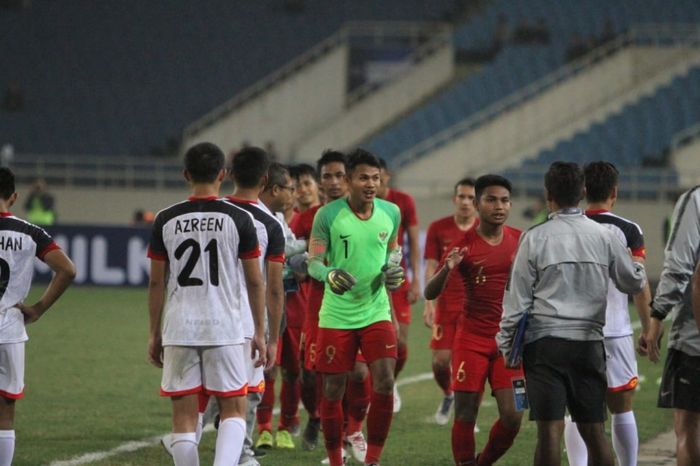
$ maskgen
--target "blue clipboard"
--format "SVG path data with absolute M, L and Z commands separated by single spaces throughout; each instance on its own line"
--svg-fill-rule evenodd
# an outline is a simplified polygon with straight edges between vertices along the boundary
M 521 318 L 518 323 L 517 327 L 512 339 L 511 350 L 508 357 L 507 364 L 509 368 L 517 368 L 521 366 L 522 362 L 522 355 L 525 338 L 525 333 L 528 323 L 529 313 L 525 313 Z

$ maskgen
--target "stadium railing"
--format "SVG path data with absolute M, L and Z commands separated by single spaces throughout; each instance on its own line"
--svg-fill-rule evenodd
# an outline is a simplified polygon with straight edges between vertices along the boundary
M 513 93 L 460 122 L 439 132 L 393 158 L 390 163 L 394 169 L 398 169 L 442 146 L 454 139 L 468 132 L 476 129 L 514 107 L 537 96 L 595 64 L 604 58 L 626 47 L 633 45 L 656 46 L 700 46 L 700 25 L 672 25 L 642 24 L 633 26 L 625 33 L 620 35 L 614 40 L 596 49 L 579 59 Z

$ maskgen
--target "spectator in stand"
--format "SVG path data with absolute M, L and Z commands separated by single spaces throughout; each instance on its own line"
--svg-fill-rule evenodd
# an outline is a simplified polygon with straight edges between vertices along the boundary
M 35 182 L 25 204 L 25 209 L 27 213 L 27 220 L 32 223 L 42 226 L 52 225 L 56 223 L 55 201 L 53 196 L 47 191 L 45 179 L 39 178 Z

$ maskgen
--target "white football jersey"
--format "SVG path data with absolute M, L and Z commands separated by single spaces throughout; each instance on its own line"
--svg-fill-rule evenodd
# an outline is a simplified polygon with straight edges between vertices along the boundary
M 152 260 L 167 260 L 169 272 L 163 322 L 163 345 L 202 346 L 214 346 L 244 343 L 243 323 L 246 310 L 241 291 L 244 277 L 238 263 L 240 258 L 245 259 L 256 258 L 260 254 L 253 219 L 248 213 L 226 202 L 212 198 L 191 198 L 160 211 L 155 218 L 148 255 Z
M 48 252 L 59 248 L 47 232 L 41 228 L 14 216 L 9 213 L 0 213 L 0 343 L 16 343 L 28 340 L 25 328 L 23 314 L 15 305 L 25 300 L 31 285 L 34 269 L 33 259 L 36 257 L 42 260 Z
M 225 200 L 253 215 L 256 232 L 261 253 L 260 260 L 260 265 L 264 280 L 267 280 L 265 261 L 276 261 L 284 263 L 285 257 L 284 253 L 285 243 L 284 233 L 281 225 L 279 221 L 262 202 L 258 201 L 254 202 L 237 198 L 233 196 L 227 196 Z M 248 312 L 244 314 L 244 333 L 246 338 L 252 338 L 254 334 L 254 324 L 245 283 L 241 282 L 241 294 L 244 307 L 248 309 Z
M 645 250 L 643 234 L 639 225 L 609 211 L 602 210 L 600 211 L 587 211 L 585 215 L 607 228 L 629 248 L 634 256 L 645 258 Z M 606 314 L 606 321 L 603 331 L 605 337 L 617 337 L 633 335 L 629 313 L 628 295 L 618 290 L 611 280 L 608 287 Z

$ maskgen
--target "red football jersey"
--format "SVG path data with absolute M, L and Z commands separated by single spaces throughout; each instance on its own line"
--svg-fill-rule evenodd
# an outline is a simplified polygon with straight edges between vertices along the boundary
M 401 223 L 398 232 L 398 242 L 402 247 L 404 244 L 404 236 L 409 227 L 414 226 L 418 224 L 415 203 L 412 197 L 408 194 L 392 188 L 388 190 L 386 200 L 395 204 L 399 207 L 401 216 Z
M 316 205 L 297 215 L 295 215 L 289 225 L 292 231 L 297 239 L 304 239 L 308 240 L 310 237 L 314 219 L 316 212 L 320 209 L 321 205 Z
M 436 220 L 430 224 L 427 232 L 424 251 L 424 259 L 432 259 L 439 263 L 445 255 L 449 246 L 463 237 L 466 232 L 458 228 L 453 215 Z M 452 273 L 449 277 L 444 289 L 436 301 L 435 324 L 455 323 L 464 306 L 464 288 L 458 273 Z M 479 224 L 477 219 L 473 226 Z
M 309 277 L 306 282 L 301 286 L 305 288 L 305 299 L 306 299 L 304 316 L 304 327 L 309 329 L 309 326 L 318 327 L 319 313 L 324 290 L 324 283 L 318 281 Z M 322 206 L 318 205 L 308 209 L 299 215 L 293 218 L 290 226 L 297 239 L 310 239 L 313 223 L 316 213 Z
M 477 233 L 477 229 L 473 228 L 466 232 L 461 239 L 448 247 L 468 248 L 466 254 L 456 270 L 452 270 L 461 278 L 466 298 L 464 308 L 464 318 L 460 320 L 460 325 L 468 332 L 493 338 L 498 333 L 503 310 L 502 305 L 505 288 L 508 280 L 511 267 L 517 249 L 521 231 L 504 225 L 503 238 L 500 244 L 494 245 L 489 244 Z

